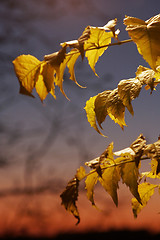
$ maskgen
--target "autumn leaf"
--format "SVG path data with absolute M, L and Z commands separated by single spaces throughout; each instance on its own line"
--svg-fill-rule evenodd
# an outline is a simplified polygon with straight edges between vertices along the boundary
M 112 168 L 108 168 L 103 171 L 102 176 L 103 177 L 99 177 L 99 180 L 101 184 L 108 193 L 109 193 L 113 200 L 116 206 L 118 206 L 118 198 L 117 193 L 118 183 L 120 179 L 120 177 L 119 172 L 118 172 L 116 167 L 110 167 Z M 106 167 L 106 165 L 103 166 Z
M 113 90 L 108 90 L 98 94 L 99 95 L 90 98 L 86 103 L 86 105 L 84 109 L 86 110 L 88 121 L 93 128 L 100 134 L 102 135 L 97 126 L 96 121 L 96 119 L 98 123 L 101 129 L 102 129 L 101 123 L 102 125 L 102 123 L 108 115 L 114 122 L 119 124 L 122 129 L 124 128 L 122 127 L 127 125 L 126 124 L 124 118 L 125 111 L 125 107 L 122 102 L 118 94 L 118 88 L 117 88 Z
M 101 129 L 103 129 L 101 125 L 104 121 L 106 117 L 108 114 L 107 108 L 108 104 L 107 106 L 108 102 L 108 97 L 111 92 L 113 91 L 110 90 L 106 90 L 108 91 L 105 91 L 101 93 L 99 93 L 95 99 L 95 107 L 94 109 L 97 121 Z
M 114 37 L 117 39 L 115 28 L 115 27 L 117 23 L 117 18 L 116 18 L 112 20 L 111 20 L 105 25 L 103 26 L 104 30 L 108 30 L 112 31 Z
M 86 184 L 87 193 L 87 197 L 92 203 L 92 205 L 95 205 L 94 200 L 94 196 L 93 198 L 94 192 L 94 187 L 98 180 L 107 192 L 109 193 L 117 207 L 118 203 L 117 190 L 118 186 L 118 182 L 120 179 L 120 177 L 117 167 L 111 166 L 111 165 L 115 164 L 114 158 L 113 155 L 113 141 L 100 156 L 99 158 L 94 159 L 89 162 L 86 163 L 86 165 L 90 167 L 95 169 L 96 170 L 92 170 L 87 177 L 85 182 Z
M 38 78 L 39 73 L 42 62 L 38 60 L 38 59 L 31 55 L 22 55 L 18 57 L 13 61 L 15 71 L 20 84 L 20 93 L 26 94 L 27 95 L 32 96 L 32 91 L 35 86 L 36 82 Z
M 111 160 L 111 163 L 114 163 L 113 149 L 114 145 L 113 147 L 113 142 L 111 142 L 105 150 L 100 156 L 99 161 L 102 162 L 106 161 L 108 158 L 110 162 Z
M 66 56 L 67 66 L 69 70 L 70 75 L 70 79 L 76 83 L 79 87 L 84 88 L 79 84 L 78 84 L 77 80 L 76 80 L 74 68 L 76 62 L 79 56 L 80 56 L 80 52 L 76 52 L 78 51 L 76 49 L 72 49 Z
M 152 184 L 145 182 L 146 183 L 139 184 L 138 188 L 139 196 L 140 194 L 141 203 L 138 202 L 136 198 L 133 198 L 132 201 L 132 209 L 135 219 L 137 216 L 140 212 L 147 204 L 149 200 L 154 193 L 154 189 L 158 186 L 153 184 Z
M 81 166 L 78 170 L 77 168 L 77 171 L 76 176 L 79 181 L 81 181 L 86 175 L 86 173 L 84 167 Z
M 152 92 L 155 88 L 154 88 L 157 84 L 155 82 L 155 71 L 154 71 L 151 69 L 144 67 L 140 65 L 137 69 L 136 76 L 136 78 L 140 81 L 142 85 L 146 84 L 145 88 L 146 90 L 151 89 L 151 94 Z
M 96 119 L 95 106 L 95 100 L 97 96 L 93 96 L 95 97 L 91 97 L 86 103 L 86 105 L 84 109 L 85 109 L 87 116 L 88 122 L 90 123 L 91 127 L 93 127 L 99 134 L 103 135 L 99 130 L 96 123 Z
M 137 168 L 139 165 L 139 163 L 143 154 L 144 154 L 144 152 L 146 145 L 146 141 L 144 136 L 142 135 L 144 134 L 140 134 L 136 140 L 130 145 L 130 148 L 135 152 L 135 156 L 134 157 Z
M 160 172 L 160 139 L 159 137 L 158 141 L 152 144 L 148 144 L 145 148 L 144 153 L 145 154 L 150 158 L 152 159 L 152 170 L 153 174 L 157 174 L 157 176 Z
M 156 178 L 160 179 L 160 172 L 159 174 L 155 174 L 157 167 L 157 162 L 155 160 L 151 160 L 151 166 L 152 170 L 149 172 L 142 172 L 141 175 L 141 180 L 144 176 L 146 180 L 146 176 L 148 178 L 156 179 Z
M 155 174 L 155 178 L 160 178 L 160 159 L 154 158 L 152 158 L 151 163 L 151 172 L 154 176 Z
M 134 115 L 133 106 L 132 108 L 131 101 L 133 100 L 137 97 L 138 97 L 141 90 L 142 86 L 141 82 L 138 79 L 134 78 L 130 78 L 132 79 L 122 80 L 120 81 L 118 85 L 118 94 L 124 105 L 125 106 L 126 106 L 129 112 L 133 115 Z
M 115 156 L 120 156 L 124 157 L 129 158 L 132 160 L 135 160 L 136 166 L 138 167 L 140 161 L 142 156 L 144 153 L 144 152 L 146 145 L 146 141 L 143 135 L 141 133 L 136 140 L 130 145 L 130 147 L 125 148 L 119 151 L 115 152 L 114 153 Z
M 95 65 L 97 62 L 99 58 L 104 52 L 108 47 L 109 46 L 105 46 L 111 43 L 111 38 L 114 37 L 112 32 L 107 32 L 103 29 L 96 27 L 89 27 L 90 31 L 90 36 L 88 40 L 84 42 L 84 51 L 86 51 L 85 56 L 87 57 L 88 61 L 89 64 L 94 73 L 97 75 L 95 71 Z M 102 47 L 103 46 L 105 47 Z
M 156 69 L 155 76 L 157 84 L 159 84 L 160 82 L 160 55 L 157 59 L 156 65 Z
M 127 162 L 129 163 L 122 164 L 121 167 L 120 171 L 123 182 L 124 183 L 129 187 L 130 191 L 137 200 L 140 204 L 141 203 L 141 199 L 138 192 L 138 182 L 137 182 L 139 174 L 138 169 L 138 167 L 137 167 L 135 162 Z
M 57 52 L 49 55 L 45 55 L 44 58 L 45 62 L 46 61 L 54 68 L 56 76 L 55 77 L 55 81 L 54 79 L 55 85 L 57 85 L 59 87 L 63 95 L 68 99 L 68 98 L 65 93 L 63 89 L 63 77 L 64 73 L 67 63 L 67 61 L 65 57 L 66 55 L 66 44 Z
M 89 26 L 87 27 L 86 27 L 82 34 L 78 39 L 79 40 L 73 40 L 65 42 L 60 44 L 62 47 L 66 46 L 71 48 L 75 48 L 73 50 L 75 51 L 75 55 L 77 53 L 79 53 L 79 55 L 81 55 L 83 61 L 84 57 L 84 52 L 85 54 L 84 47 L 84 42 L 87 41 L 90 36 L 90 26 Z M 73 53 L 71 49 L 71 52 L 69 54 L 72 52 Z
M 91 168 L 96 169 L 97 169 L 97 168 L 102 162 L 102 165 L 107 162 L 108 164 L 108 161 L 112 163 L 116 163 L 114 162 L 113 151 L 113 142 L 111 142 L 105 150 L 100 156 L 101 157 L 98 157 L 90 161 L 85 163 L 85 165 L 86 165 Z
M 114 119 L 114 122 L 119 124 L 122 129 L 124 128 L 122 127 L 127 125 L 126 124 L 124 119 L 125 111 L 125 107 L 122 102 L 118 94 L 118 88 L 117 88 L 113 90 L 112 91 L 109 95 L 108 98 L 108 105 L 107 103 L 108 107 L 107 108 L 108 114 L 113 121 Z
M 45 62 L 43 62 L 40 67 L 40 71 L 38 77 L 35 87 L 36 90 L 42 102 L 44 100 L 50 91 L 54 98 L 56 98 L 54 90 L 54 69 L 49 63 Z
M 114 166 L 110 167 L 111 165 L 116 164 L 116 163 L 114 159 L 113 152 L 113 141 L 102 154 L 101 153 L 100 160 L 102 164 L 102 176 L 99 177 L 99 180 L 101 184 L 104 188 L 109 194 L 112 198 L 116 206 L 118 206 L 118 198 L 117 193 L 118 183 L 120 180 L 120 176 L 119 172 L 118 167 Z
M 65 208 L 68 211 L 72 214 L 74 215 L 74 217 L 78 219 L 77 225 L 80 221 L 80 218 L 78 210 L 76 204 L 77 199 L 78 201 L 78 194 L 79 180 L 75 177 L 70 181 L 69 181 L 66 187 L 66 188 L 60 196 L 62 200 L 62 203 L 61 203 Z
M 122 129 L 123 129 L 123 126 L 126 126 L 125 120 L 124 119 L 125 107 L 122 102 L 118 94 L 118 88 L 115 89 L 111 91 L 105 91 L 97 95 L 97 97 L 95 101 L 95 110 L 96 116 L 98 123 L 102 129 L 101 124 L 105 119 L 108 114 L 113 121 L 114 119 L 114 122 L 119 124 Z
M 136 18 L 127 16 L 124 20 L 124 24 L 127 25 L 126 29 L 128 33 L 132 39 L 136 44 L 139 52 L 143 57 L 149 64 L 154 71 L 156 71 L 156 65 L 157 57 L 160 56 L 160 14 L 153 17 L 146 21 Z
M 90 202 L 91 200 L 92 205 L 95 206 L 94 197 L 94 188 L 97 182 L 98 178 L 98 173 L 94 170 L 93 169 L 87 177 L 86 176 L 85 184 L 86 184 L 85 188 L 87 191 L 87 197 Z

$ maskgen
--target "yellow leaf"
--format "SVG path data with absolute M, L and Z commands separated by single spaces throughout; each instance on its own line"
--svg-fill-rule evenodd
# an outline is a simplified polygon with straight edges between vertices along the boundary
M 105 98 L 102 102 L 106 103 L 104 105 L 102 109 L 103 110 L 101 114 L 105 116 L 106 114 L 107 113 L 114 122 L 119 124 L 122 129 L 124 128 L 122 127 L 127 125 L 126 124 L 124 118 L 125 111 L 125 107 L 122 102 L 118 94 L 118 88 L 112 90 L 107 97 L 105 102 Z M 97 105 L 97 100 L 95 103 L 95 108 L 97 112 L 96 103 Z M 101 98 L 101 97 L 100 93 L 98 96 Z M 103 94 L 102 97 L 103 99 Z M 97 115 L 96 116 L 97 118 Z
M 142 86 L 141 82 L 137 79 L 135 78 L 131 78 L 133 79 L 122 80 L 119 82 L 118 87 L 118 94 L 124 105 L 125 106 L 126 106 L 129 112 L 133 115 L 134 115 L 133 107 L 132 106 L 131 101 L 138 97 L 141 90 Z
M 160 57 L 157 58 L 156 67 L 157 65 L 156 69 L 155 76 L 157 84 L 160 83 Z
M 146 146 L 146 141 L 144 136 L 142 135 L 144 134 L 140 134 L 136 140 L 130 145 L 130 147 L 135 153 L 134 159 L 135 161 L 136 166 L 139 167 L 139 164 L 142 156 L 144 152 L 144 150 Z
M 117 38 L 115 30 L 115 27 L 117 23 L 117 19 L 116 18 L 112 20 L 111 20 L 105 25 L 103 26 L 104 30 L 108 30 L 112 31 L 114 37 Z
M 43 76 L 41 73 L 38 77 L 38 79 L 36 83 L 35 88 L 42 102 L 43 102 L 43 101 L 46 97 L 48 94 L 47 88 L 45 84 L 44 85 Z
M 154 173 L 156 169 L 157 163 L 154 159 L 153 161 L 152 159 L 151 164 L 153 170 L 151 172 L 147 172 L 141 173 L 142 177 L 144 176 L 147 177 L 154 179 L 156 179 L 156 178 L 160 179 L 160 173 L 158 174 L 156 174 Z
M 154 189 L 158 186 L 153 184 L 151 184 L 146 182 L 141 184 L 138 187 L 138 191 L 140 195 L 141 200 L 141 204 L 136 200 L 138 199 L 134 198 L 132 200 L 132 210 L 135 218 L 136 218 L 138 214 L 147 204 L 149 200 L 154 193 Z
M 114 119 L 114 122 L 119 124 L 122 129 L 124 128 L 122 127 L 127 125 L 126 124 L 124 118 L 125 111 L 125 107 L 122 102 L 118 94 L 118 88 L 117 88 L 113 90 L 108 90 L 98 94 L 95 100 L 95 109 L 94 109 L 96 116 L 97 121 L 100 127 L 102 128 L 101 124 L 105 119 L 107 116 L 108 114 L 113 121 Z
M 56 75 L 54 81 L 56 86 L 57 85 L 59 87 L 63 95 L 68 99 L 63 89 L 63 77 L 64 73 L 67 63 L 67 59 L 65 58 L 66 54 L 66 47 L 67 47 L 66 43 L 64 43 L 62 48 L 57 52 L 47 55 L 44 56 L 44 60 L 47 62 L 54 68 L 55 72 Z
M 42 102 L 46 97 L 50 91 L 52 91 L 52 95 L 55 97 L 53 90 L 54 90 L 54 69 L 49 63 L 45 62 L 41 64 L 40 72 L 38 76 L 38 79 L 35 86 L 37 92 Z
M 109 95 L 108 98 L 108 108 L 107 106 L 108 115 L 109 115 L 111 119 L 115 121 L 115 123 L 118 123 L 123 130 L 123 126 L 127 126 L 126 125 L 124 118 L 125 111 L 125 107 L 122 102 L 118 94 L 118 88 L 117 88 L 113 90 L 112 91 Z
M 113 200 L 117 207 L 118 203 L 118 199 L 117 194 L 118 183 L 120 179 L 118 168 L 113 166 L 111 168 L 111 165 L 116 164 L 113 155 L 113 142 L 112 142 L 100 156 L 99 161 L 101 168 L 101 174 L 99 174 L 99 180 L 101 184 L 108 193 L 109 193 Z
M 140 65 L 137 70 L 136 74 L 136 78 L 140 81 L 142 85 L 146 84 L 145 88 L 146 90 L 151 89 L 151 94 L 152 92 L 153 91 L 155 86 L 158 85 L 154 82 L 155 80 L 155 71 L 154 71 L 151 69 L 144 67 Z
M 91 97 L 86 103 L 86 105 L 84 109 L 85 109 L 87 116 L 88 122 L 90 123 L 91 127 L 93 127 L 99 134 L 103 135 L 99 130 L 96 123 L 96 119 L 95 108 L 95 100 L 97 96 L 93 96 L 95 97 Z
M 99 178 L 99 180 L 101 184 L 108 193 L 109 193 L 113 200 L 116 206 L 118 206 L 118 198 L 117 193 L 118 183 L 120 179 L 120 177 L 119 172 L 118 172 L 116 167 L 111 167 L 106 169 L 105 169 L 103 173 L 102 172 L 102 177 Z
M 67 66 L 69 70 L 70 75 L 70 79 L 76 83 L 79 87 L 83 87 L 81 85 L 80 86 L 76 80 L 74 69 L 75 64 L 77 60 L 80 55 L 80 54 L 81 53 L 76 51 L 78 50 L 74 49 L 72 50 L 67 54 L 69 55 L 66 55 L 67 62 Z
M 135 162 L 132 162 L 128 163 L 122 164 L 120 169 L 121 175 L 123 182 L 124 183 L 129 187 L 130 191 L 133 195 L 138 201 L 140 203 L 141 203 L 141 199 L 138 192 L 138 184 L 137 182 L 139 174 L 138 169 L 138 167 L 137 167 Z
M 124 157 L 124 161 L 126 157 L 126 159 L 134 160 L 137 167 L 139 167 L 139 163 L 141 159 L 142 154 L 143 156 L 143 151 L 146 145 L 146 141 L 143 135 L 141 133 L 136 140 L 129 146 L 131 147 L 126 148 L 116 152 L 114 152 L 114 155 Z M 120 162 L 123 160 L 118 161 Z
M 43 64 L 42 63 L 41 69 L 42 69 L 40 73 L 42 74 L 44 83 L 46 87 L 48 92 L 50 92 L 52 88 L 54 85 L 54 75 L 55 71 L 52 65 L 46 62 Z
M 103 161 L 107 160 L 111 161 L 112 164 L 114 162 L 113 151 L 113 146 L 114 148 L 113 143 L 112 141 L 105 150 L 100 156 L 100 162 L 105 162 Z
M 92 204 L 93 205 L 95 206 L 94 197 L 94 188 L 97 182 L 98 178 L 98 173 L 92 170 L 88 176 L 87 177 L 85 181 L 86 186 L 85 188 L 87 191 L 87 197 Z
M 103 129 L 101 125 L 104 121 L 106 117 L 108 114 L 107 108 L 108 106 L 108 97 L 111 92 L 113 91 L 109 90 L 106 90 L 108 91 L 105 91 L 101 93 L 98 94 L 95 100 L 95 112 L 97 121 L 101 129 Z
M 85 176 L 86 175 L 84 167 L 81 166 L 78 170 L 77 168 L 77 171 L 76 176 L 79 181 L 81 181 Z
M 78 193 L 79 181 L 76 177 L 74 178 L 70 181 L 68 183 L 66 188 L 60 196 L 62 200 L 62 203 L 61 203 L 65 208 L 68 211 L 72 214 L 74 215 L 74 217 L 78 219 L 77 225 L 80 221 L 80 218 L 78 210 L 76 204 L 77 199 L 78 201 Z
M 22 55 L 18 57 L 13 61 L 15 71 L 21 87 L 20 92 L 22 91 L 23 94 L 25 94 L 24 88 L 30 95 L 32 91 L 35 86 L 39 74 L 40 68 L 40 67 L 43 62 L 39 61 L 38 59 L 31 55 Z
M 156 65 L 157 57 L 160 56 L 160 14 L 153 17 L 146 21 L 136 18 L 127 16 L 124 20 L 124 24 L 127 25 L 126 31 L 127 29 L 128 33 L 132 39 L 136 44 L 139 52 L 143 57 L 149 64 L 154 71 L 156 70 Z
M 145 149 L 144 154 L 146 154 L 148 157 L 152 159 L 151 163 L 151 167 L 153 174 L 157 174 L 156 175 L 160 174 L 160 139 L 159 137 L 158 141 L 152 144 L 148 144 Z
M 111 43 L 111 38 L 114 37 L 112 32 L 105 32 L 105 30 L 97 27 L 89 27 L 90 29 L 90 36 L 87 41 L 84 42 L 84 50 L 86 51 L 85 56 L 87 57 L 88 61 L 89 64 L 94 73 L 97 75 L 95 71 L 95 65 L 97 62 L 99 58 L 104 52 L 108 47 L 109 46 L 105 46 Z M 99 48 L 103 46 L 105 47 L 101 48 Z
M 101 157 L 98 157 L 90 161 L 85 163 L 85 165 L 86 165 L 91 168 L 96 169 L 97 169 L 98 165 L 99 167 L 101 163 L 102 165 L 107 162 L 107 163 L 109 162 L 110 164 L 115 163 L 113 155 L 113 142 L 111 142 L 105 150 L 100 156 Z
M 67 62 L 66 63 L 66 58 L 58 67 L 57 65 L 53 66 L 56 72 L 55 82 L 55 86 L 56 84 L 60 89 L 63 95 L 69 100 L 65 93 L 63 89 L 63 77 Z

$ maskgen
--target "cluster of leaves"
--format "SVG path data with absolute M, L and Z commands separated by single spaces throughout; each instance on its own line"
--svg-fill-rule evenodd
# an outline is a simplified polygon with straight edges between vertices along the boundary
M 141 66 L 139 66 L 136 73 L 136 77 L 120 81 L 117 88 L 113 90 L 108 90 L 101 93 L 95 96 L 90 98 L 86 103 L 85 109 L 87 114 L 88 121 L 93 128 L 99 133 L 102 134 L 97 126 L 96 121 L 101 129 L 103 129 L 101 125 L 104 121 L 108 115 L 113 120 L 121 126 L 122 130 L 125 125 L 126 127 L 125 118 L 125 107 L 133 115 L 134 113 L 131 101 L 138 97 L 142 87 L 144 84 L 146 90 L 151 89 L 151 94 L 159 82 L 160 74 L 160 15 L 156 15 L 158 16 L 153 17 L 146 21 L 139 19 L 131 17 L 126 17 L 124 20 L 124 24 L 128 26 L 126 29 L 131 38 L 136 44 L 139 52 L 148 63 L 150 65 L 151 69 Z
M 22 55 L 16 58 L 13 62 L 15 71 L 19 81 L 20 87 L 20 93 L 33 97 L 32 91 L 35 88 L 42 102 L 49 93 L 56 99 L 55 87 L 58 86 L 63 95 L 67 98 L 63 88 L 63 77 L 66 67 L 68 68 L 71 80 L 81 87 L 76 80 L 74 69 L 77 59 L 81 56 L 82 60 L 86 57 L 91 68 L 96 75 L 95 66 L 99 58 L 105 51 L 110 46 L 123 44 L 129 42 L 133 42 L 136 44 L 138 51 L 144 58 L 151 68 L 140 66 L 137 69 L 135 78 L 126 79 L 120 81 L 116 89 L 108 90 L 90 98 L 86 103 L 85 108 L 89 124 L 100 134 L 103 135 L 100 131 L 97 125 L 102 129 L 102 124 L 108 115 L 114 122 L 119 124 L 122 129 L 126 126 L 125 119 L 125 108 L 133 115 L 134 113 L 131 101 L 138 97 L 144 84 L 146 90 L 150 89 L 152 93 L 155 88 L 160 82 L 160 14 L 146 21 L 136 18 L 126 16 L 124 20 L 130 39 L 122 41 L 118 39 L 119 30 L 115 30 L 117 19 L 112 20 L 102 27 L 86 27 L 81 36 L 76 40 L 61 43 L 61 49 L 57 52 L 44 56 L 44 60 L 40 61 L 32 55 Z M 78 199 L 79 185 L 80 181 L 85 179 L 85 186 L 87 193 L 87 197 L 94 207 L 95 206 L 94 195 L 94 188 L 98 181 L 109 194 L 112 198 L 116 206 L 118 205 L 118 198 L 117 194 L 118 184 L 120 180 L 128 186 L 130 191 L 134 197 L 132 200 L 132 209 L 135 217 L 147 203 L 154 192 L 155 188 L 158 188 L 160 193 L 160 184 L 152 184 L 145 181 L 149 178 L 160 178 L 160 137 L 156 143 L 146 145 L 146 141 L 142 134 L 129 147 L 117 152 L 113 152 L 113 143 L 111 143 L 105 151 L 98 158 L 85 163 L 91 170 L 87 174 L 84 167 L 80 167 L 73 179 L 70 180 L 66 188 L 61 195 L 62 205 L 77 218 L 79 224 L 80 218 L 76 203 Z M 141 160 L 151 159 L 151 170 L 148 172 L 139 173 Z M 110 42 L 114 39 L 114 43 Z M 140 182 L 144 179 L 143 183 Z
M 96 75 L 95 66 L 100 56 L 107 50 L 108 46 L 117 45 L 128 42 L 133 41 L 136 43 L 138 51 L 150 65 L 151 69 L 141 66 L 138 67 L 135 78 L 120 81 L 117 88 L 113 90 L 107 90 L 89 99 L 86 103 L 85 109 L 89 123 L 96 131 L 102 135 L 97 125 L 102 129 L 102 124 L 108 115 L 113 120 L 121 126 L 122 130 L 125 125 L 125 109 L 126 107 L 133 116 L 134 113 L 131 101 L 138 97 L 143 85 L 146 85 L 145 90 L 151 89 L 151 93 L 159 82 L 160 74 L 160 14 L 146 21 L 128 16 L 124 19 L 124 24 L 128 26 L 126 29 L 132 39 L 121 41 L 118 40 L 119 29 L 115 30 L 117 19 L 112 20 L 102 27 L 86 27 L 81 36 L 76 40 L 61 43 L 61 49 L 57 52 L 44 56 L 44 60 L 40 61 L 32 55 L 22 55 L 16 58 L 13 62 L 15 71 L 19 81 L 20 87 L 20 93 L 34 97 L 31 91 L 35 88 L 42 102 L 49 93 L 56 99 L 55 86 L 59 87 L 63 95 L 67 98 L 63 88 L 63 77 L 66 67 L 68 67 L 71 80 L 81 87 L 76 80 L 74 69 L 75 64 L 78 58 L 81 56 L 83 61 L 85 55 L 91 68 Z M 113 38 L 117 42 L 110 43 Z M 69 52 L 68 49 L 72 49 Z
M 64 72 L 66 67 L 68 67 L 70 75 L 70 79 L 76 83 L 77 85 L 81 87 L 77 82 L 75 76 L 74 67 L 77 60 L 81 55 L 83 61 L 84 55 L 88 60 L 88 62 L 91 68 L 96 75 L 95 69 L 95 65 L 99 58 L 104 52 L 108 47 L 111 42 L 111 39 L 114 38 L 118 40 L 117 36 L 120 30 L 115 31 L 115 27 L 117 20 L 115 19 L 108 22 L 105 26 L 101 27 L 92 27 L 90 26 L 86 27 L 84 31 L 80 37 L 76 40 L 61 43 L 61 49 L 57 52 L 44 56 L 44 60 L 40 61 L 32 55 L 22 55 L 16 58 L 13 62 L 15 71 L 19 81 L 20 87 L 20 93 L 23 94 L 28 95 L 33 97 L 32 90 L 35 88 L 42 102 L 49 93 L 56 99 L 55 90 L 55 86 L 58 86 L 64 96 L 67 97 L 63 89 L 63 78 Z M 67 48 L 72 48 L 68 53 Z
M 156 143 L 146 145 L 146 141 L 142 133 L 129 147 L 117 152 L 113 152 L 113 142 L 109 145 L 105 151 L 98 157 L 90 161 L 85 163 L 85 165 L 92 169 L 87 174 L 85 168 L 81 166 L 77 171 L 76 175 L 68 183 L 67 187 L 61 195 L 62 203 L 66 209 L 68 211 L 74 215 L 78 220 L 77 225 L 80 221 L 80 216 L 76 204 L 77 199 L 78 201 L 79 184 L 81 180 L 85 179 L 85 187 L 87 194 L 86 194 L 89 201 L 95 206 L 94 195 L 94 188 L 98 181 L 99 181 L 102 186 L 111 197 L 116 206 L 118 206 L 118 199 L 117 190 L 120 186 L 118 184 L 120 180 L 129 187 L 129 189 L 133 196 L 132 203 L 132 208 L 135 218 L 137 215 L 146 205 L 150 198 L 154 193 L 155 188 L 158 188 L 160 194 L 160 184 L 153 184 L 146 182 L 146 178 L 156 178 L 160 179 L 160 137 Z M 151 169 L 149 172 L 145 172 L 139 173 L 140 166 L 142 161 L 147 159 L 151 159 Z M 144 178 L 144 182 L 139 184 L 142 180 Z

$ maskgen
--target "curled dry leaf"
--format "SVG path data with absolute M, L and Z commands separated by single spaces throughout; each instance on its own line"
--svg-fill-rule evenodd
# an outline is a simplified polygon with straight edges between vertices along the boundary
M 134 113 L 133 108 L 131 104 L 131 101 L 138 97 L 141 90 L 142 86 L 141 82 L 138 79 L 134 78 L 130 78 L 132 79 L 122 80 L 120 81 L 118 85 L 118 94 L 124 105 L 125 106 L 126 106 L 129 112 L 133 115 Z
M 151 164 L 153 174 L 157 174 L 157 176 L 160 172 L 160 139 L 158 139 L 158 141 L 152 144 L 148 144 L 145 148 L 144 153 L 145 154 L 150 158 L 152 159 L 152 166 Z
M 96 117 L 98 124 L 102 129 L 101 124 L 105 119 L 107 115 L 109 115 L 111 119 L 115 121 L 115 123 L 118 123 L 121 127 L 123 130 L 123 126 L 126 126 L 125 120 L 124 119 L 125 107 L 122 102 L 118 94 L 118 88 L 115 89 L 111 91 L 110 90 L 102 92 L 103 93 L 98 94 L 96 99 L 95 100 L 95 111 Z
M 154 71 L 151 69 L 144 67 L 140 65 L 137 69 L 136 76 L 137 80 L 138 78 L 139 80 L 140 81 L 142 85 L 146 84 L 145 88 L 146 90 L 151 89 L 151 94 L 152 92 L 154 89 L 154 88 L 157 84 L 155 82 L 155 71 Z
M 116 33 L 115 27 L 117 23 L 117 18 L 116 18 L 112 20 L 111 20 L 105 25 L 103 26 L 104 30 L 108 30 L 112 31 L 113 35 L 117 40 L 118 38 L 119 31 L 117 32 Z
M 107 90 L 101 93 L 100 93 L 96 96 L 94 96 L 94 103 L 92 98 L 87 102 L 87 106 L 92 100 L 92 116 L 94 119 L 94 126 L 95 130 L 101 134 L 96 124 L 96 119 L 100 128 L 103 129 L 102 124 L 109 114 L 110 118 L 120 125 L 123 130 L 123 126 L 127 126 L 125 122 L 125 108 L 126 106 L 128 110 L 133 116 L 134 114 L 133 108 L 131 103 L 134 99 L 138 97 L 142 88 L 142 86 L 146 84 L 146 90 L 150 88 L 151 90 L 151 94 L 154 89 L 154 88 L 158 83 L 155 82 L 155 72 L 151 69 L 141 66 L 139 66 L 136 73 L 136 77 L 134 78 L 119 81 L 118 88 L 117 88 L 113 90 Z M 89 110 L 87 113 L 87 118 L 88 116 L 89 118 Z M 158 79 L 158 73 L 156 73 Z M 89 119 L 88 120 L 90 123 Z
M 72 214 L 74 215 L 74 217 L 78 219 L 77 225 L 80 222 L 80 218 L 78 210 L 76 204 L 77 199 L 78 201 L 78 193 L 79 181 L 75 176 L 73 179 L 69 181 L 66 187 L 66 188 L 60 196 L 62 201 L 61 203 L 65 208 L 68 211 Z
M 144 134 L 140 134 L 136 140 L 130 145 L 130 148 L 135 152 L 135 156 L 134 157 L 137 168 L 139 165 L 139 163 L 141 158 L 144 153 L 144 152 L 146 145 L 146 141 L 144 136 L 142 135 Z

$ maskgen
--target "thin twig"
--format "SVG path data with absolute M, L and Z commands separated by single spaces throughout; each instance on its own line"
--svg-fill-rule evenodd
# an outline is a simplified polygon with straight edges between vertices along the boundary
M 104 170 L 108 168 L 114 167 L 124 164 L 128 163 L 135 162 L 135 159 L 125 159 L 125 160 L 118 163 L 116 163 L 109 165 L 105 167 L 102 167 L 102 170 Z M 81 180 L 92 174 L 96 172 L 96 169 L 93 169 L 93 170 L 84 176 Z M 143 157 L 139 160 L 144 161 L 142 160 L 147 160 L 150 158 L 146 157 Z M 113 160 L 112 158 L 111 160 Z
M 119 41 L 117 42 L 104 45 L 91 48 L 85 50 L 85 51 L 89 51 L 99 49 L 108 47 L 113 46 L 120 45 L 130 42 L 134 41 L 131 39 L 126 39 L 128 40 Z M 78 51 L 80 50 L 78 50 L 74 52 L 70 52 L 66 54 L 68 56 L 73 55 L 81 52 Z

